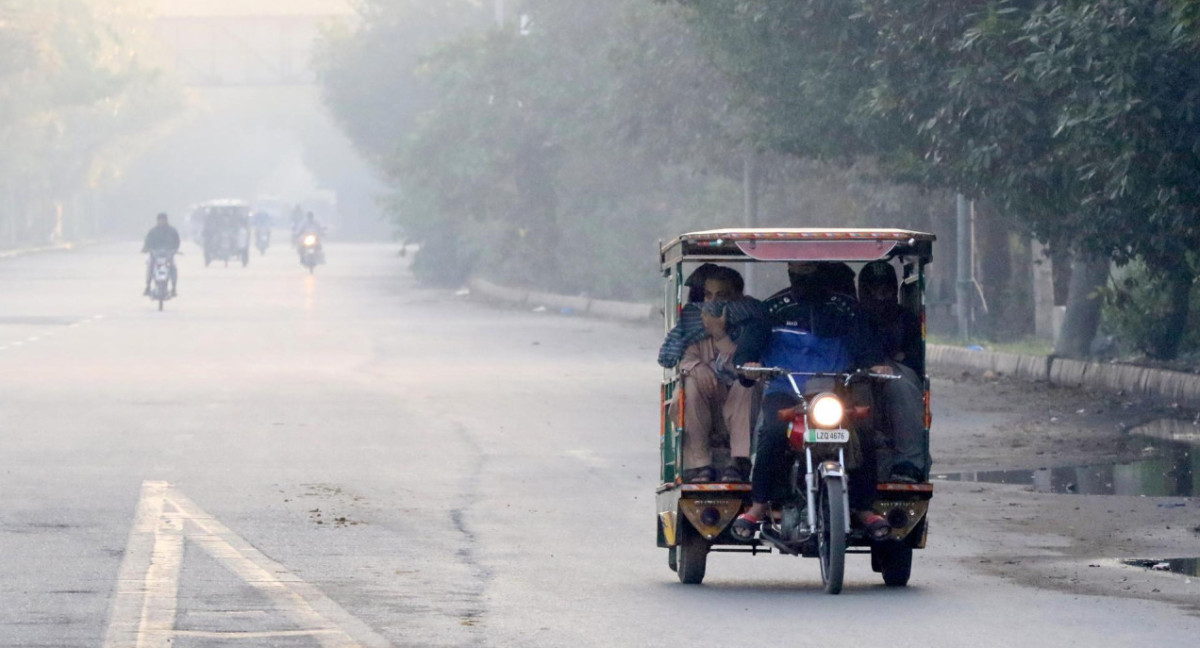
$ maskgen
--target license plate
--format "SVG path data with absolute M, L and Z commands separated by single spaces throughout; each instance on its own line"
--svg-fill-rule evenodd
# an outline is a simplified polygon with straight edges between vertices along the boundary
M 848 443 L 850 440 L 850 434 L 848 430 L 842 429 L 815 429 L 811 428 L 806 431 L 805 440 L 808 443 Z

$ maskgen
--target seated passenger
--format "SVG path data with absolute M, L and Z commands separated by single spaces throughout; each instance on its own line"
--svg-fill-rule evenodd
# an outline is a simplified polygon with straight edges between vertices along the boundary
M 704 300 L 705 280 L 720 266 L 710 263 L 704 263 L 695 269 L 683 283 L 688 289 L 687 302 L 681 310 L 676 324 L 668 333 L 659 351 L 658 362 L 664 368 L 674 368 L 682 358 L 687 347 L 703 338 L 707 334 L 704 329 L 701 314 L 700 305 Z
M 931 465 L 928 433 L 924 419 L 924 382 L 914 369 L 919 369 L 921 336 L 920 322 L 917 315 L 899 305 L 897 275 L 893 266 L 886 261 L 876 261 L 865 266 L 859 274 L 860 305 L 865 315 L 870 334 L 877 340 L 891 373 L 901 375 L 901 380 L 886 381 L 876 386 L 881 428 L 889 450 L 878 455 L 878 475 L 884 481 L 916 483 L 926 481 Z
M 887 367 L 881 365 L 882 355 L 863 328 L 863 317 L 853 296 L 846 294 L 846 272 L 850 268 L 843 263 L 793 262 L 787 267 L 791 286 L 764 301 L 772 328 L 768 350 L 763 357 L 763 363 L 795 371 L 816 372 L 850 372 L 862 366 L 887 374 Z M 734 535 L 743 539 L 751 539 L 767 513 L 767 503 L 789 471 L 787 434 L 788 422 L 779 420 L 774 413 L 797 405 L 800 401 L 787 377 L 776 377 L 767 385 L 762 401 L 759 427 L 757 431 L 750 508 L 736 519 L 733 526 Z M 865 528 L 873 539 L 885 538 L 891 532 L 886 520 L 870 511 L 870 484 L 850 484 L 850 505 L 859 524 Z
M 724 482 L 744 482 L 749 474 L 750 434 L 754 387 L 739 382 L 734 367 L 759 356 L 766 339 L 765 313 L 760 302 L 743 294 L 744 282 L 740 274 L 728 268 L 714 266 L 707 274 L 698 328 L 694 319 L 681 320 L 678 334 L 669 335 L 659 360 L 665 367 L 673 358 L 667 347 L 674 340 L 682 340 L 688 343 L 677 363 L 682 377 L 683 423 L 681 459 L 683 468 L 681 477 L 688 482 L 708 482 L 717 479 L 710 443 L 714 435 L 728 437 L 731 461 L 719 477 Z M 678 415 L 678 400 L 675 401 L 673 415 Z

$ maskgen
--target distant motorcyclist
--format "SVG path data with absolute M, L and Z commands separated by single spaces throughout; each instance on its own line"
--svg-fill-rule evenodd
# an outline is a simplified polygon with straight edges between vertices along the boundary
M 271 229 L 272 224 L 272 217 L 266 210 L 257 210 L 252 216 L 252 225 L 255 230 Z
M 290 213 L 290 224 L 293 237 L 294 238 L 299 230 L 301 225 L 305 219 L 304 211 L 301 205 L 296 204 Z
M 150 229 L 145 238 L 142 253 L 164 252 L 169 254 L 171 258 L 169 263 L 170 273 L 171 297 L 176 296 L 177 270 L 173 260 L 173 255 L 179 251 L 181 241 L 178 231 L 168 223 L 168 217 L 166 213 L 158 213 L 156 220 L 156 225 Z M 148 296 L 150 291 L 150 284 L 152 280 L 153 258 L 149 257 L 147 261 L 144 295 Z
M 317 221 L 313 212 L 309 211 L 305 215 L 303 219 L 294 224 L 293 229 L 293 241 L 299 247 L 305 234 L 314 234 L 321 238 L 324 233 L 324 226 L 318 221 Z

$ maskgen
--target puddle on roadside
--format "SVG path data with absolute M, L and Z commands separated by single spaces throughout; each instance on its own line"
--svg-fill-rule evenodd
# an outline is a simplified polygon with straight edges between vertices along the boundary
M 1161 571 L 1191 576 L 1200 577 L 1200 558 L 1179 558 L 1162 560 L 1144 559 L 1134 559 L 1122 560 L 1123 564 L 1155 571 Z
M 934 478 L 949 481 L 975 482 L 1026 485 L 1039 492 L 1162 497 L 1200 497 L 1200 428 L 1189 421 L 1164 419 L 1133 429 L 1127 441 L 1127 449 L 1142 455 L 1143 459 L 1122 463 L 1098 464 L 1026 470 L 998 470 L 937 474 Z M 1183 503 L 1166 503 L 1171 506 Z

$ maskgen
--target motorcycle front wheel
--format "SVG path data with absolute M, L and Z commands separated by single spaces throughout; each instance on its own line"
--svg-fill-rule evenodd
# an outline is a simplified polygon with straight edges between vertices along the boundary
M 827 594 L 839 594 L 842 588 L 846 550 L 845 488 L 841 477 L 823 479 L 818 498 L 817 525 L 818 553 L 824 590 Z

